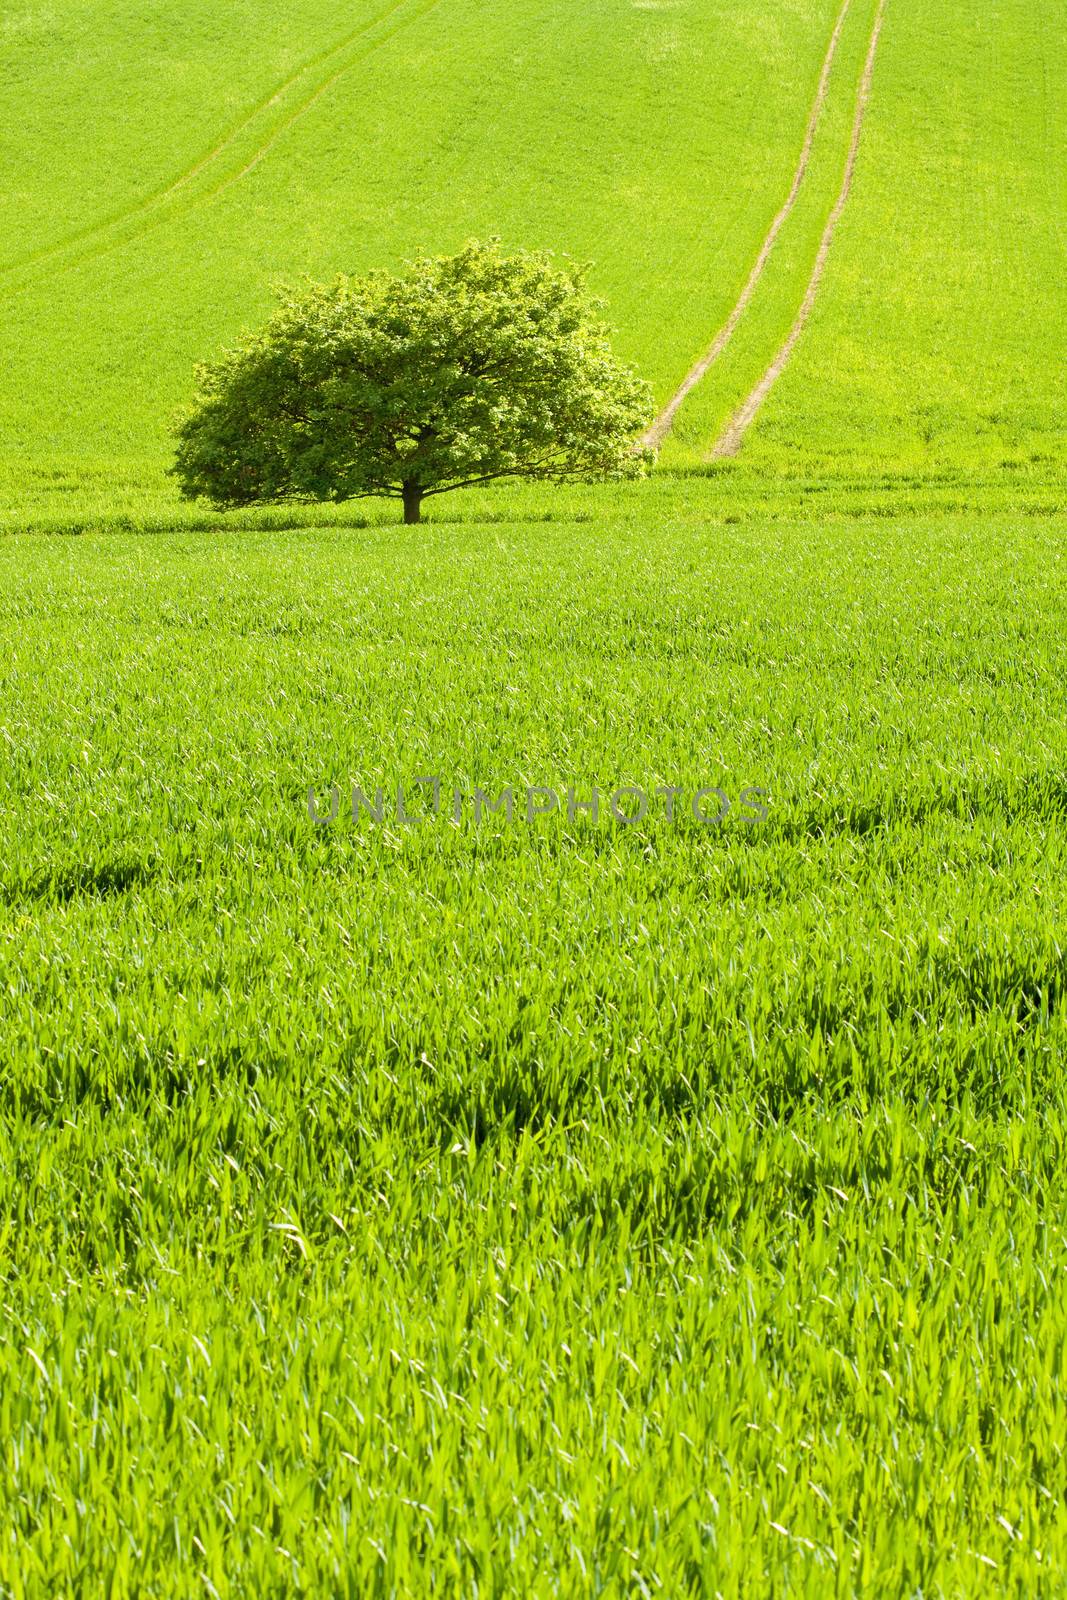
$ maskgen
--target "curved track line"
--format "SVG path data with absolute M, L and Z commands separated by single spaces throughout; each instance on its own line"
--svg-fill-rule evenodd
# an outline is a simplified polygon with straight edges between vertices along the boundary
M 440 4 L 440 0 L 424 0 L 423 4 L 398 22 L 393 28 L 371 43 L 363 54 L 345 62 L 311 92 L 270 135 L 241 169 L 229 175 L 199 198 L 213 199 L 254 170 L 283 135 L 345 74 L 362 63 L 377 49 L 390 41 L 407 26 L 426 17 Z M 400 0 L 377 20 L 375 26 L 384 22 L 402 5 L 408 5 L 409 0 Z
M 293 87 L 312 70 L 331 61 L 408 4 L 410 0 L 394 0 L 384 10 L 336 43 L 307 60 L 258 103 L 209 150 L 164 188 L 154 192 L 123 211 L 77 232 L 35 254 L 0 265 L 0 278 L 55 260 L 67 252 L 165 204 L 229 149 L 241 135 L 263 115 L 281 102 Z M 297 116 L 347 69 L 351 63 L 343 66 L 318 87 L 297 112 Z M 244 171 L 250 170 L 296 116 L 270 136 Z
M 772 222 L 751 272 L 730 315 L 707 352 L 692 368 L 666 406 L 643 437 L 642 444 L 658 448 L 670 430 L 677 412 L 693 388 L 699 383 L 727 345 L 752 297 L 763 273 L 780 231 L 794 207 L 809 164 L 815 133 L 825 102 L 829 79 L 841 32 L 852 0 L 844 0 L 830 39 L 809 118 L 798 164 L 788 196 Z
M 260 163 L 279 139 L 310 109 L 312 105 L 358 62 L 346 62 L 317 87 L 270 136 L 237 173 L 224 179 L 211 193 L 213 197 L 242 179 Z M 437 0 L 432 1 L 416 14 L 420 19 L 437 5 Z M 374 45 L 372 49 L 392 38 L 397 30 L 392 31 Z M 386 13 L 379 21 L 385 21 L 390 13 Z M 390 11 L 395 11 L 399 7 L 393 6 Z
M 710 458 L 731 457 L 737 453 L 745 435 L 766 397 L 783 370 L 807 323 L 818 293 L 835 231 L 850 194 L 872 81 L 874 64 L 882 26 L 885 0 L 880 0 L 858 93 L 852 134 L 841 189 L 823 233 L 812 274 L 805 296 L 789 334 L 773 361 L 713 447 Z

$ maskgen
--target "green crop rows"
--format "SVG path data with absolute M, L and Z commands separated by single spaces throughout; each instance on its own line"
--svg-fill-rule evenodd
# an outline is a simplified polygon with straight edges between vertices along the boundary
M 1067 1592 L 1067 1104 L 1064 943 L 1067 926 L 1067 410 L 1067 22 L 1055 0 L 888 0 L 855 177 L 810 322 L 735 461 L 708 463 L 712 442 L 778 350 L 802 299 L 841 174 L 876 3 L 851 0 L 802 187 L 734 339 L 683 406 L 653 479 L 628 486 L 467 492 L 439 501 L 418 531 L 380 505 L 222 514 L 179 503 L 163 468 L 193 364 L 266 314 L 274 280 L 387 265 L 482 234 L 589 258 L 619 345 L 666 400 L 727 318 L 791 181 L 838 0 L 402 1 L 348 5 L 72 0 L 0 16 L 0 1208 L 0 1597 L 485 1596 L 1060 1596 Z M 690 797 L 714 786 L 735 802 L 717 827 L 693 819 Z M 649 794 L 648 816 L 623 827 L 609 807 L 622 786 Z M 474 817 L 473 791 L 509 787 L 517 809 Z M 347 807 L 353 784 L 385 799 L 380 823 Z M 561 808 L 527 821 L 526 787 L 554 789 Z M 767 818 L 745 818 L 738 799 L 765 789 Z M 398 783 L 419 821 L 396 820 Z
M 257 534 L 21 540 L 4 550 L 5 866 L 4 1151 L 7 1274 L 0 1384 L 10 1536 L 0 1570 L 11 1593 L 60 1593 L 88 1569 L 145 1592 L 335 1592 L 514 1591 L 722 1593 L 970 1593 L 988 1580 L 1034 1594 L 1063 1556 L 1063 1085 L 1064 780 L 1057 743 L 1064 674 L 1062 523 L 1001 517 L 992 535 L 959 518 L 793 522 L 687 522 L 663 505 L 652 537 L 640 489 L 616 493 L 605 520 Z M 659 806 L 632 829 L 586 815 L 525 820 L 311 823 L 307 787 L 392 785 L 423 773 L 460 787 L 670 785 L 769 788 L 767 822 L 704 828 Z

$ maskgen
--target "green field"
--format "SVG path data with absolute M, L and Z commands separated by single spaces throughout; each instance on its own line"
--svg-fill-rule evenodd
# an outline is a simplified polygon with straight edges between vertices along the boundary
M 435 501 L 425 527 L 402 529 L 390 504 L 222 513 L 180 502 L 165 469 L 194 364 L 264 318 L 276 282 L 386 265 L 478 235 L 589 258 L 616 340 L 665 402 L 726 320 L 790 185 L 841 0 L 616 0 L 267 5 L 73 0 L 0 18 L 0 1121 L 0 1597 L 211 1596 L 1060 1596 L 1067 1593 L 1067 1103 L 1064 930 L 1067 925 L 1067 383 L 1067 20 L 1052 0 L 887 0 L 856 166 L 809 323 L 735 459 L 708 461 L 715 439 L 780 347 L 799 308 L 842 177 L 876 0 L 847 7 L 803 183 L 735 336 L 681 409 L 652 479 L 628 485 L 473 490 Z M 621 826 L 608 798 L 623 786 L 648 794 L 648 815 Z M 692 795 L 715 786 L 732 802 L 717 826 L 693 818 Z M 474 814 L 473 791 L 509 787 L 516 814 Z M 384 792 L 382 821 L 349 810 L 351 787 Z M 552 788 L 561 807 L 528 821 L 527 787 Z

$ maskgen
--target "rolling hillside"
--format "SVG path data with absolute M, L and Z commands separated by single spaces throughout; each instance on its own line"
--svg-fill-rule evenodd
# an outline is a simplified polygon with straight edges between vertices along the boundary
M 910 472 L 972 471 L 1013 466 L 1062 482 L 1066 453 L 1062 354 L 1067 346 L 1067 225 L 1067 20 L 1059 6 L 1000 4 L 978 10 L 951 3 L 927 6 L 887 3 L 855 180 L 809 326 L 749 442 L 748 455 L 758 468 L 876 472 L 887 467 Z M 798 260 L 753 308 L 733 363 L 724 363 L 695 396 L 677 430 L 694 452 L 701 451 L 768 360 L 796 306 L 826 205 L 814 197 L 809 197 L 808 239 L 797 243 Z M 845 147 L 844 130 L 826 127 L 836 189 Z M 842 73 L 850 116 L 858 73 Z
M 0 460 L 7 523 L 29 508 L 165 506 L 169 419 L 190 388 L 192 364 L 265 314 L 274 282 L 384 264 L 486 232 L 591 259 L 623 353 L 637 363 L 664 403 L 728 317 L 792 180 L 830 39 L 836 39 L 803 183 L 731 343 L 680 412 L 664 461 L 699 465 L 782 344 L 800 304 L 839 185 L 876 9 L 874 0 L 786 5 L 596 0 L 575 14 L 538 0 L 487 11 L 474 0 L 410 0 L 337 9 L 303 0 L 280 22 L 271 8 L 148 8 L 101 0 L 52 13 L 17 11 L 4 22 L 0 112 L 6 190 L 1 196 Z M 879 42 L 855 177 L 807 329 L 746 446 L 746 457 L 776 471 L 997 468 L 1005 461 L 1054 476 L 1064 462 L 1061 361 L 1067 322 L 1064 222 L 1067 22 L 1050 0 L 971 12 L 952 0 L 925 7 L 895 0 Z
M 146 38 L 141 7 L 93 4 L 65 19 L 44 47 L 28 28 L 21 52 L 37 72 L 45 129 L 14 114 L 27 90 L 22 76 L 4 79 L 5 169 L 48 182 L 25 217 L 19 193 L 8 197 L 7 263 L 0 275 L 6 383 L 0 396 L 0 455 L 22 484 L 26 475 L 131 474 L 158 494 L 170 415 L 189 389 L 192 362 L 264 314 L 274 279 L 394 264 L 421 245 L 438 250 L 491 231 L 516 244 L 548 246 L 593 261 L 623 350 L 665 393 L 692 345 L 694 308 L 714 319 L 754 254 L 789 165 L 832 12 L 824 0 L 769 13 L 765 6 L 664 7 L 600 0 L 571 13 L 540 0 L 487 10 L 476 0 L 350 8 L 342 30 L 324 6 L 296 8 L 284 41 L 248 7 L 223 31 L 215 7 L 184 4 Z M 68 111 L 51 123 L 50 107 L 66 107 L 75 89 L 95 134 L 79 158 Z M 98 163 L 114 146 L 105 190 Z M 164 115 L 154 96 L 157 79 L 167 85 Z

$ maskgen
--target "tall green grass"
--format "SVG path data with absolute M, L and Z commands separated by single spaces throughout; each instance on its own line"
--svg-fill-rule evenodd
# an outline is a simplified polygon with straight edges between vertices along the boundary
M 1063 518 L 1034 515 L 712 519 L 714 481 L 663 482 L 657 518 L 631 489 L 594 521 L 440 522 L 415 533 L 385 526 L 12 539 L 1 545 L 3 1007 L 0 1019 L 2 1589 L 11 1595 L 277 1593 L 1058 1594 L 1064 1575 L 1064 1018 Z M 766 786 L 766 823 L 666 821 L 661 802 L 633 829 L 591 818 L 312 824 L 307 786 L 393 784 L 421 773 L 474 784 Z
M 380 504 L 220 513 L 178 504 L 162 469 L 193 362 L 266 313 L 272 279 L 388 264 L 486 232 L 591 258 L 623 351 L 668 395 L 726 317 L 789 184 L 837 4 L 415 1 L 218 7 L 77 0 L 0 17 L 0 308 L 0 662 L 0 1596 L 333 1595 L 1058 1596 L 1066 1589 L 1064 1254 L 1065 603 L 1063 472 L 1063 18 L 1051 3 L 890 0 L 855 185 L 811 323 L 736 463 L 702 464 L 716 430 L 774 352 L 800 298 L 838 175 L 873 5 L 854 0 L 804 190 L 733 345 L 684 408 L 657 477 L 640 485 L 463 492 L 413 532 Z M 436 819 L 312 823 L 307 791 L 386 790 L 433 773 L 447 797 Z M 451 789 L 600 789 L 601 815 L 449 819 Z M 767 820 L 695 823 L 686 802 L 704 786 L 769 791 Z M 679 813 L 620 828 L 606 802 L 620 785 L 680 787 Z

